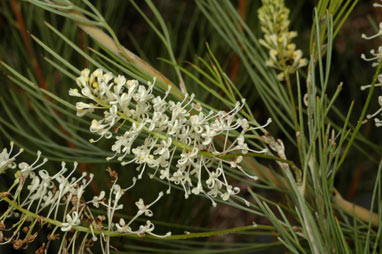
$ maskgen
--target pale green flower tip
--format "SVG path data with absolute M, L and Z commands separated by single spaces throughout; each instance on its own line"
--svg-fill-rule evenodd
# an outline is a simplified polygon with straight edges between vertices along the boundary
M 286 80 L 285 79 L 285 74 L 282 72 L 280 72 L 277 76 L 277 80 L 282 81 Z
M 284 0 L 279 0 L 269 1 L 263 0 L 262 2 L 263 6 L 259 9 L 258 14 L 261 26 L 261 30 L 264 34 L 264 40 L 259 38 L 259 43 L 269 50 L 269 59 L 265 61 L 266 66 L 270 67 L 289 73 L 293 73 L 297 71 L 297 69 L 304 67 L 308 64 L 307 60 L 302 58 L 302 50 L 295 50 L 295 45 L 291 40 L 297 36 L 297 31 L 289 31 L 289 9 L 285 7 Z M 280 81 L 284 81 L 285 79 L 283 72 L 276 77 Z M 290 61 L 294 62 L 289 66 L 284 67 L 284 63 Z
M 374 119 L 375 121 L 375 126 L 377 127 L 381 127 L 382 125 L 382 121 L 378 119 Z

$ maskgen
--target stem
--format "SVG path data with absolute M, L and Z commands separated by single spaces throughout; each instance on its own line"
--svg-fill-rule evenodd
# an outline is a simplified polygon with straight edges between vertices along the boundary
M 150 235 L 144 235 L 144 236 L 132 234 L 127 234 L 114 231 L 110 230 L 106 230 L 94 229 L 93 232 L 96 235 L 104 235 L 110 237 L 123 237 L 140 238 L 144 237 L 146 238 L 155 239 L 174 240 L 207 237 L 224 234 L 234 233 L 252 230 L 256 229 L 261 230 L 274 230 L 274 227 L 269 225 L 252 225 L 248 226 L 237 227 L 223 230 L 185 234 L 174 235 L 163 238 L 157 237 Z M 5 197 L 0 200 L 6 202 L 15 209 L 26 215 L 38 220 L 61 228 L 62 226 L 62 222 L 36 214 L 28 210 L 23 208 L 13 201 L 6 197 Z M 76 225 L 71 228 L 78 232 L 82 232 L 90 234 L 92 233 L 90 228 L 82 226 Z
M 335 190 L 336 194 L 333 198 L 335 204 L 342 208 L 344 210 L 348 213 L 367 223 L 370 221 L 372 226 L 379 227 L 380 223 L 379 215 L 367 209 L 350 202 L 342 198 L 342 196 Z
M 301 144 L 300 140 L 301 140 L 297 135 L 300 131 L 300 129 L 297 116 L 296 107 L 295 101 L 292 89 L 292 87 L 288 71 L 288 69 L 284 62 L 284 72 L 285 78 L 287 85 L 288 92 L 292 106 L 291 110 L 293 119 L 295 134 L 297 146 L 297 148 L 300 160 L 301 165 L 303 165 L 303 158 Z M 297 183 L 300 187 L 302 184 L 302 177 L 301 170 L 300 170 L 296 167 L 292 167 L 296 176 Z

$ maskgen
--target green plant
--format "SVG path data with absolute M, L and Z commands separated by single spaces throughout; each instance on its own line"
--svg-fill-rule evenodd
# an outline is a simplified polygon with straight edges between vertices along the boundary
M 263 0 L 260 7 L 258 1 L 239 1 L 238 10 L 233 2 L 213 0 L 146 2 L 109 1 L 30 0 L 21 2 L 11 0 L 2 2 L 2 16 L 7 23 L 0 51 L 2 74 L 0 122 L 1 144 L 5 148 L 0 155 L 1 192 L 0 241 L 27 252 L 46 253 L 51 251 L 61 253 L 180 253 L 255 253 L 259 251 L 297 253 L 377 253 L 381 251 L 382 224 L 380 144 L 365 129 L 379 130 L 366 121 L 380 113 L 369 114 L 375 88 L 381 85 L 380 49 L 371 52 L 376 70 L 370 85 L 360 86 L 370 90 L 361 94 L 356 103 L 343 99 L 344 85 L 333 86 L 333 70 L 335 39 L 359 1 L 319 0 L 314 9 L 312 23 L 305 45 L 296 32 L 289 30 L 289 16 L 296 17 L 282 0 Z M 370 192 L 371 204 L 367 209 L 343 199 L 341 180 L 354 166 L 354 162 L 367 162 L 374 171 L 373 188 Z M 124 28 L 124 14 L 127 10 L 131 16 L 138 15 L 142 18 L 138 25 L 144 32 L 136 35 Z M 237 216 L 223 220 L 217 216 L 224 209 Z M 361 36 L 367 40 L 381 36 L 381 30 L 374 36 Z M 227 221 L 229 226 L 222 228 L 217 227 L 220 221 Z M 187 11 L 192 13 L 187 22 L 182 19 Z M 260 15 L 245 16 L 244 10 Z M 128 41 L 117 33 L 127 34 Z M 381 122 L 375 117 L 376 127 Z

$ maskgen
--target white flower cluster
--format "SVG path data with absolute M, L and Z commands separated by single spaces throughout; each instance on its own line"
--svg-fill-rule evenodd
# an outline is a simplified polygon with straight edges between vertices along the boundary
M 289 9 L 285 7 L 284 0 L 262 0 L 263 5 L 258 11 L 258 15 L 261 25 L 261 29 L 264 34 L 264 39 L 260 39 L 258 42 L 269 50 L 269 58 L 266 62 L 266 65 L 281 71 L 277 77 L 282 82 L 285 78 L 284 70 L 288 73 L 295 73 L 300 68 L 306 66 L 308 62 L 303 56 L 302 50 L 296 49 L 296 45 L 291 40 L 297 36 L 297 32 L 293 31 L 289 31 L 289 26 L 290 22 L 288 17 L 289 15 Z
M 191 194 L 203 194 L 210 198 L 215 206 L 213 199 L 219 196 L 224 200 L 239 192 L 239 188 L 233 187 L 228 183 L 223 169 L 224 164 L 240 170 L 248 176 L 257 179 L 257 177 L 247 175 L 238 164 L 242 159 L 241 155 L 253 150 L 249 149 L 244 140 L 244 134 L 248 131 L 253 129 L 245 118 L 238 118 L 238 113 L 242 108 L 245 102 L 239 103 L 229 112 L 220 111 L 216 112 L 210 111 L 205 113 L 200 104 L 193 102 L 194 95 L 186 95 L 182 101 L 177 102 L 167 99 L 170 93 L 170 87 L 163 97 L 153 95 L 154 83 L 148 82 L 147 86 L 141 85 L 135 80 L 127 80 L 122 74 L 115 77 L 110 73 L 105 73 L 100 68 L 91 73 L 86 68 L 76 80 L 80 89 L 70 89 L 69 95 L 90 99 L 90 102 L 76 102 L 77 116 L 82 116 L 88 112 L 92 112 L 96 109 L 102 109 L 104 117 L 100 120 L 93 119 L 89 130 L 101 136 L 96 140 L 90 139 L 92 143 L 104 138 L 109 139 L 113 137 L 115 141 L 111 148 L 115 155 L 106 159 L 116 158 L 124 165 L 134 162 L 138 165 L 137 169 L 140 173 L 138 179 L 142 177 L 146 167 L 152 168 L 156 171 L 149 176 L 153 177 L 158 171 L 160 179 L 168 181 L 170 187 L 166 193 L 170 193 L 171 183 L 180 186 L 185 190 L 185 199 Z M 221 135 L 224 141 L 221 150 L 214 144 L 214 139 Z M 235 152 L 240 154 L 233 160 L 224 159 L 224 155 Z M 128 129 L 122 132 L 120 127 L 126 122 L 130 122 Z M 227 139 L 232 136 L 232 131 L 236 131 L 237 135 L 230 144 Z M 137 137 L 144 137 L 144 141 L 138 141 Z M 114 127 L 116 134 L 111 133 Z M 171 163 L 175 160 L 175 166 Z
M 377 50 L 374 49 L 370 50 L 371 57 L 367 58 L 365 54 L 361 54 L 361 58 L 366 61 L 372 62 L 372 67 L 375 67 L 379 65 L 379 64 L 382 60 L 382 46 L 379 46 Z M 368 120 L 369 119 L 374 118 L 375 124 L 378 128 L 382 126 L 382 120 L 374 117 L 376 116 L 382 112 L 382 100 L 382 96 L 378 96 L 378 104 L 379 104 L 381 108 L 378 110 L 373 114 L 367 115 Z M 369 36 L 362 34 L 362 38 L 368 40 L 374 39 L 377 38 L 382 38 L 382 21 L 379 25 L 379 29 L 377 33 L 373 35 Z M 382 85 L 382 74 L 379 74 L 378 76 L 377 83 L 374 85 L 377 87 L 381 87 Z M 377 8 L 382 7 L 382 3 L 374 3 L 373 6 Z M 364 90 L 371 87 L 371 83 L 370 85 L 361 86 L 361 90 Z
M 366 61 L 370 61 L 372 62 L 372 66 L 375 67 L 381 62 L 382 58 L 382 46 L 379 46 L 377 50 L 377 51 L 374 49 L 370 50 L 370 54 L 373 55 L 369 58 L 367 58 L 365 54 L 361 54 L 361 58 Z M 362 36 L 360 36 L 364 39 L 369 40 L 376 38 L 382 38 L 382 21 L 379 25 L 379 29 L 377 33 L 373 35 L 369 36 L 365 35 L 367 34 L 362 34 Z M 382 4 L 376 3 L 374 3 L 373 6 L 377 8 L 380 7 L 382 7 Z
M 162 195 L 161 193 L 155 201 L 148 205 L 144 205 L 142 198 L 136 203 L 138 210 L 137 214 L 132 218 L 126 226 L 121 229 L 121 223 L 117 224 L 113 222 L 115 211 L 123 209 L 123 205 L 119 202 L 124 193 L 135 185 L 136 181 L 134 177 L 132 185 L 124 189 L 120 185 L 116 184 L 118 177 L 114 177 L 112 186 L 109 192 L 109 196 L 105 197 L 105 191 L 101 191 L 100 195 L 94 197 L 90 200 L 86 201 L 84 195 L 85 190 L 92 180 L 95 175 L 84 173 L 78 178 L 74 177 L 73 175 L 77 168 L 78 163 L 74 162 L 74 167 L 70 172 L 63 161 L 61 164 L 61 169 L 53 175 L 50 175 L 47 170 L 40 168 L 47 162 L 47 158 L 41 161 L 41 152 L 38 151 L 36 160 L 31 164 L 22 162 L 17 165 L 12 165 L 17 171 L 15 175 L 16 179 L 17 188 L 8 194 L 20 207 L 38 215 L 42 215 L 46 218 L 55 220 L 60 224 L 61 231 L 66 232 L 74 230 L 76 226 L 83 224 L 89 227 L 89 234 L 93 242 L 99 239 L 95 236 L 94 229 L 111 232 L 118 232 L 128 234 L 136 234 L 140 236 L 147 234 L 153 235 L 159 237 L 165 237 L 171 235 L 170 232 L 162 236 L 153 233 L 154 226 L 149 220 L 144 224 L 139 226 L 138 230 L 133 230 L 130 226 L 136 219 L 142 215 L 150 217 L 154 215 L 148 208 L 158 201 Z M 99 218 L 95 219 L 90 209 L 89 205 L 106 207 L 107 214 L 107 218 Z M 4 150 L 0 158 L 0 165 L 9 165 L 10 152 L 3 156 Z M 14 208 L 9 206 L 8 211 L 0 217 L 0 221 L 4 221 L 8 215 Z M 19 153 L 12 157 L 12 163 Z M 58 218 L 63 211 L 63 215 L 62 219 Z M 103 240 L 107 241 L 107 237 L 103 237 L 101 241 Z M 14 237 L 20 235 L 15 233 Z

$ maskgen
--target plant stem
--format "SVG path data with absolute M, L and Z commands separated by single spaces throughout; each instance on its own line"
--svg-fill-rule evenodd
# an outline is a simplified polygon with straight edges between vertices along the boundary
M 207 232 L 200 232 L 196 233 L 182 234 L 174 235 L 163 238 L 157 237 L 150 235 L 146 235 L 142 236 L 134 234 L 127 234 L 109 230 L 92 229 L 95 235 L 105 235 L 111 237 L 122 237 L 141 238 L 143 237 L 153 239 L 177 240 L 182 239 L 186 239 L 206 237 L 217 235 L 225 234 L 234 233 L 252 230 L 256 229 L 259 230 L 274 230 L 274 227 L 269 225 L 251 225 L 249 226 L 245 226 L 232 228 L 223 230 L 219 230 Z M 59 221 L 39 215 L 21 207 L 15 202 L 11 200 L 7 197 L 3 197 L 0 201 L 4 201 L 6 202 L 15 209 L 27 216 L 29 216 L 40 221 L 41 223 L 44 222 L 61 228 L 63 223 Z M 91 234 L 92 232 L 90 228 L 78 225 L 72 226 L 75 231 L 80 232 Z

